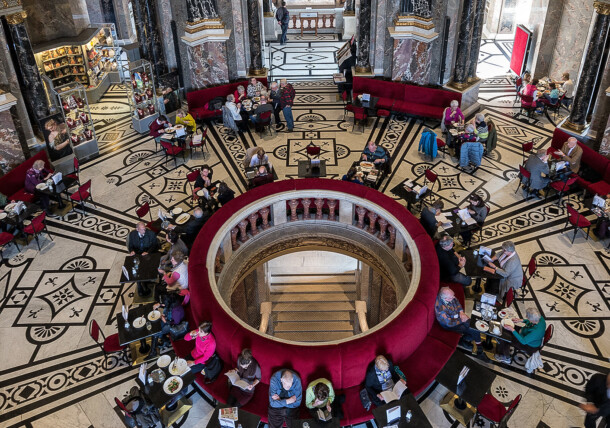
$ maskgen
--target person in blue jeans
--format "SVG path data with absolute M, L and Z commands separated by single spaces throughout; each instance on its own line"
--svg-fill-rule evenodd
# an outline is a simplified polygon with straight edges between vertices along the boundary
M 283 112 L 287 127 L 287 132 L 292 132 L 294 127 L 294 121 L 292 111 L 292 107 L 294 104 L 295 91 L 291 84 L 286 81 L 286 79 L 282 79 L 280 83 L 280 88 L 281 92 L 280 97 L 280 105 Z
M 280 40 L 280 44 L 283 45 L 287 43 L 287 37 L 286 37 L 289 24 L 289 13 L 286 7 L 286 2 L 282 0 L 282 6 L 276 10 L 276 18 L 282 30 L 282 34 Z

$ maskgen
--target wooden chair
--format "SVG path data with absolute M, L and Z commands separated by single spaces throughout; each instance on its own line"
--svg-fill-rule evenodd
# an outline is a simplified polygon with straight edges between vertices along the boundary
M 483 398 L 477 409 L 477 416 L 475 416 L 475 420 L 477 420 L 481 417 L 489 421 L 492 427 L 507 427 L 507 423 L 515 411 L 521 399 L 521 393 L 515 397 L 507 408 L 491 394 L 487 393 Z M 482 422 L 479 426 L 483 426 Z
M 356 121 L 360 121 L 360 122 L 362 126 L 362 132 L 364 133 L 365 128 L 365 124 L 368 117 L 365 108 L 361 107 L 353 107 L 354 118 L 354 122 L 353 126 L 352 131 L 353 132 L 356 122 Z
M 524 95 L 522 94 L 518 94 L 521 99 L 520 109 L 519 114 L 523 115 L 523 111 L 525 110 L 526 114 L 525 114 L 528 118 L 532 118 L 532 113 L 536 111 L 536 106 L 534 102 L 533 96 Z
M 97 207 L 93 201 L 91 193 L 91 179 L 84 184 L 79 187 L 76 192 L 70 195 L 70 198 L 73 203 L 78 202 L 82 210 L 84 215 L 86 215 L 85 204 L 86 200 L 90 200 L 93 205 L 97 208 Z
M 524 271 L 521 289 L 521 300 L 523 304 L 525 296 L 527 290 L 527 286 L 530 280 L 536 271 L 537 269 L 537 265 L 535 257 L 531 257 L 530 261 L 529 261 L 528 266 Z
M 519 183 L 515 191 L 516 194 L 518 190 L 519 190 L 524 182 L 524 179 L 528 179 L 528 183 L 531 183 L 531 173 L 525 169 L 522 165 L 519 165 L 519 172 L 520 170 L 519 179 Z M 529 194 L 530 189 L 528 184 L 525 189 L 527 190 L 528 194 Z
M 13 243 L 16 247 L 19 252 L 21 250 L 20 249 L 17 243 L 14 239 L 15 237 L 12 233 L 6 232 L 0 232 L 0 262 L 3 262 L 5 260 L 3 256 L 3 251 L 6 245 L 10 244 L 8 243 Z
M 515 100 L 514 98 L 513 107 L 519 99 L 520 89 L 521 91 L 522 87 L 523 81 L 521 77 L 517 77 L 514 83 L 515 83 L 516 91 Z
M 164 151 L 165 155 L 165 162 L 167 163 L 169 156 L 173 157 L 176 168 L 177 166 L 177 160 L 176 158 L 178 154 L 182 153 L 183 161 L 186 161 L 184 154 L 184 148 L 180 146 L 176 146 L 166 141 L 161 140 L 160 143 Z
M 439 138 L 436 139 L 437 145 L 437 149 L 443 153 L 443 158 L 445 158 L 446 150 L 446 142 L 443 140 Z
M 201 149 L 203 158 L 205 161 L 205 156 L 204 149 L 209 153 L 207 146 L 207 136 L 208 128 L 204 129 L 202 132 L 200 127 L 198 130 L 200 134 L 195 133 L 191 139 L 189 143 L 190 151 L 190 156 L 191 160 L 195 149 Z M 201 135 L 200 141 L 197 137 L 198 142 L 193 139 L 197 135 Z
M 315 158 L 319 158 L 319 156 L 321 152 L 321 147 L 319 146 L 314 145 L 313 142 L 306 146 L 306 150 L 307 156 L 311 159 L 315 157 Z
M 68 178 L 74 179 L 80 187 L 80 171 L 78 158 L 75 156 L 73 160 L 74 170 L 73 172 L 65 176 Z
M 424 185 L 427 185 L 428 181 L 431 184 L 429 188 L 430 192 L 430 196 L 431 198 L 434 193 L 434 185 L 437 181 L 438 177 L 439 176 L 430 169 L 426 169 L 424 173 L 425 178 L 424 181 Z
M 525 165 L 527 158 L 526 159 L 526 154 L 530 155 L 533 149 L 534 143 L 535 142 L 531 141 L 530 142 L 522 143 L 522 164 Z
M 585 234 L 584 228 L 587 228 L 586 236 L 586 240 L 588 240 L 591 223 L 585 216 L 577 211 L 573 208 L 572 204 L 568 203 L 566 204 L 567 212 L 567 220 L 562 233 L 567 229 L 569 223 L 574 229 L 574 234 L 572 238 L 571 243 L 573 244 L 577 233 L 580 228 Z
M 354 112 L 354 106 L 350 103 L 348 101 L 348 93 L 347 91 L 343 91 L 342 95 L 342 99 L 344 108 L 344 121 L 346 118 L 346 116 L 348 112 Z
M 148 214 L 150 219 L 151 220 L 146 223 L 146 228 L 150 229 L 151 230 L 156 234 L 160 232 L 159 228 L 155 226 L 155 222 L 153 221 L 152 214 L 150 210 L 150 206 L 149 202 L 146 202 L 136 209 L 136 213 L 139 219 L 142 220 L 144 216 Z
M 559 196 L 557 203 L 557 205 L 560 205 L 562 197 L 570 188 L 577 180 L 578 177 L 576 175 L 565 180 L 560 180 L 553 182 L 549 183 L 549 188 L 545 194 L 545 202 L 552 188 Z M 569 201 L 569 194 L 568 196 L 568 203 Z
M 199 169 L 195 170 L 194 170 L 187 174 L 186 178 L 191 190 L 191 204 L 193 207 L 195 202 L 194 193 L 194 184 L 197 179 L 200 175 L 200 170 Z
M 95 319 L 91 319 L 89 326 L 89 333 L 91 337 L 101 349 L 104 355 L 106 364 L 107 362 L 108 354 L 119 352 L 123 352 L 123 356 L 126 360 L 126 351 L 127 347 L 119 344 L 119 337 L 118 333 L 113 334 L 107 337 L 103 333 Z M 100 340 L 100 335 L 101 337 L 101 343 Z
M 30 235 L 34 237 L 37 243 L 39 251 L 41 249 L 38 237 L 41 233 L 45 232 L 52 241 L 52 237 L 48 231 L 45 220 L 46 218 L 46 212 L 44 212 L 31 220 L 31 224 L 25 226 L 23 230 L 26 235 Z
M 269 132 L 270 136 L 274 136 L 271 130 L 271 117 L 272 113 L 273 112 L 270 111 L 262 113 L 258 119 L 257 126 L 263 127 L 262 128 L 263 134 L 266 127 Z

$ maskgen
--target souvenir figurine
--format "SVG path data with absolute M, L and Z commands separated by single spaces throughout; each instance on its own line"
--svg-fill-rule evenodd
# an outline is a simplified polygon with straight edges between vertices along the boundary
M 80 113 L 79 117 L 81 121 L 84 125 L 89 123 L 89 118 L 87 114 L 88 113 L 83 112 L 81 113 Z
M 77 145 L 79 143 L 79 139 L 77 134 L 71 133 L 70 135 L 71 141 L 73 145 Z
M 152 99 L 153 97 L 153 92 L 151 88 L 147 88 L 146 91 L 147 100 L 148 99 Z
M 85 138 L 87 141 L 92 139 L 93 135 L 93 131 L 87 128 L 87 129 L 84 130 L 83 134 Z
M 143 99 L 141 94 L 136 92 L 135 94 L 134 92 L 134 99 L 136 104 L 140 104 L 141 103 Z
M 77 125 L 76 121 L 73 119 L 69 117 L 66 120 L 66 124 L 70 130 L 76 127 Z
M 82 99 L 82 97 L 81 99 L 80 97 L 76 99 L 77 106 L 80 108 L 83 108 L 84 107 L 84 103 Z
M 155 108 L 153 104 L 150 104 L 148 107 L 148 111 L 150 115 L 154 114 L 155 112 Z

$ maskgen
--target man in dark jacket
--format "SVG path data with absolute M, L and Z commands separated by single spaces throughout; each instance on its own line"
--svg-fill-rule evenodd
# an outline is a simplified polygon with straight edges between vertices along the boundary
M 549 173 L 548 158 L 546 151 L 542 150 L 537 153 L 530 155 L 526 162 L 525 167 L 526 170 L 531 173 L 531 180 L 525 179 L 523 181 L 533 193 L 528 193 L 527 188 L 523 190 L 523 196 L 527 199 L 531 196 L 538 196 L 538 190 L 545 189 L 550 180 L 548 177 Z
M 129 234 L 128 239 L 128 250 L 132 256 L 136 254 L 141 255 L 145 255 L 149 253 L 157 251 L 158 247 L 158 241 L 155 233 L 150 230 L 148 230 L 143 222 L 138 222 L 136 225 L 136 229 Z
M 403 382 L 406 386 L 406 381 L 400 377 L 396 371 L 392 361 L 382 355 L 378 355 L 369 365 L 366 372 L 365 383 L 365 387 L 371 400 L 377 407 L 384 403 L 381 392 L 391 390 L 398 381 Z
M 205 216 L 203 209 L 198 207 L 193 211 L 193 215 L 185 225 L 181 226 L 169 226 L 175 231 L 183 235 L 182 239 L 189 249 L 190 250 L 199 232 L 207 220 L 211 216 L 206 211 Z
M 459 283 L 465 286 L 469 286 L 473 280 L 459 271 L 460 269 L 465 266 L 466 262 L 465 258 L 457 254 L 453 249 L 454 245 L 453 239 L 449 236 L 444 236 L 436 246 L 436 250 L 439 261 L 440 275 L 441 281 L 449 281 Z
M 606 419 L 606 427 L 610 426 L 610 372 L 606 375 L 600 374 L 594 374 L 587 383 L 585 387 L 585 396 L 588 402 L 580 404 L 579 407 L 587 413 L 584 424 L 585 428 L 595 428 L 597 419 L 601 417 Z
M 276 10 L 276 19 L 282 30 L 282 34 L 280 40 L 280 44 L 282 45 L 286 44 L 287 40 L 286 36 L 289 24 L 289 20 L 290 18 L 288 9 L 286 7 L 286 2 L 282 0 L 282 6 Z
M 439 199 L 436 201 L 429 207 L 424 208 L 421 213 L 420 222 L 426 230 L 430 237 L 434 239 L 434 237 L 436 234 L 439 226 L 441 225 L 439 221 L 437 221 L 436 216 L 441 214 L 441 210 L 443 209 L 444 205 L 443 201 Z

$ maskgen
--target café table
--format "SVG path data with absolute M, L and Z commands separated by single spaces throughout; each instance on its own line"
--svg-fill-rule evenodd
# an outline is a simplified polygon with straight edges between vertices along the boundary
M 420 212 L 423 207 L 425 199 L 429 197 L 432 193 L 430 189 L 427 189 L 423 194 L 418 196 L 418 193 L 413 191 L 411 188 L 407 188 L 404 183 L 400 183 L 393 188 L 389 191 L 396 196 L 406 201 L 408 210 L 411 211 L 412 205 L 419 203 L 420 205 Z
M 484 269 L 484 268 L 489 266 L 483 261 L 483 257 L 478 254 L 478 250 L 465 250 L 460 253 L 466 260 L 465 271 L 466 275 L 476 280 L 473 289 L 474 293 L 479 293 L 482 291 L 481 286 L 481 281 L 483 278 L 488 279 L 498 279 L 502 278 L 499 274 L 490 272 Z M 491 257 L 493 257 L 494 253 L 493 251 Z
M 341 427 L 340 423 L 340 419 L 337 417 L 333 417 L 332 419 L 326 422 L 321 422 L 318 418 L 302 419 L 297 419 L 293 420 L 292 424 L 292 428 L 308 428 L 306 427 L 315 428 L 339 428 Z
M 477 230 L 481 226 L 477 223 L 468 225 L 467 223 L 462 221 L 458 214 L 459 209 L 454 209 L 450 211 L 452 215 L 447 219 L 451 221 L 451 227 L 443 228 L 445 232 L 453 237 L 465 232 Z M 446 218 L 448 213 L 445 213 Z
M 380 98 L 379 97 L 371 96 L 369 101 L 363 101 L 361 96 L 357 96 L 359 97 L 354 98 L 352 104 L 355 107 L 360 108 L 364 108 L 369 116 L 373 116 L 376 115 L 377 109 L 377 104 Z
M 495 334 L 492 327 L 492 322 L 496 322 L 501 323 L 502 318 L 496 315 L 502 310 L 508 309 L 507 308 L 495 306 L 493 309 L 497 319 L 485 320 L 481 314 L 480 309 L 480 300 L 476 300 L 473 312 L 471 312 L 470 321 L 470 328 L 481 332 L 486 335 L 485 341 L 483 344 L 483 348 L 490 351 L 493 347 L 492 340 L 493 337 L 497 340 L 502 340 L 510 343 L 513 336 L 512 332 L 505 329 L 500 325 L 500 334 Z M 478 320 L 484 321 L 490 325 L 490 329 L 487 331 L 481 331 L 477 329 L 476 324 Z M 522 326 L 515 325 L 515 329 L 518 333 Z M 511 309 L 509 313 L 513 312 Z
M 129 345 L 132 352 L 132 361 L 133 365 L 137 365 L 144 361 L 150 351 L 150 347 L 146 339 L 155 335 L 161 332 L 162 325 L 161 319 L 154 321 L 147 321 L 145 326 L 138 328 L 134 327 L 133 322 L 136 318 L 142 317 L 147 318 L 147 315 L 153 310 L 154 302 L 136 307 L 129 308 L 128 317 L 129 327 L 126 327 L 122 313 L 117 313 L 115 317 L 116 319 L 120 346 Z M 138 347 L 132 344 L 139 341 L 141 345 Z M 150 322 L 150 330 L 148 327 Z
M 377 190 L 386 175 L 381 165 L 375 165 L 371 170 L 367 171 L 368 168 L 362 168 L 361 163 L 366 161 L 355 161 L 350 167 L 356 168 L 358 172 L 362 172 L 362 180 L 365 185 L 373 188 Z M 377 171 L 376 176 L 370 173 L 375 170 Z
M 400 419 L 396 424 L 400 428 L 408 428 L 412 427 L 423 428 L 429 427 L 432 428 L 431 424 L 415 398 L 411 393 L 405 391 L 399 400 L 388 403 L 373 409 L 373 414 L 378 427 L 384 427 L 388 425 L 387 416 L 386 411 L 391 408 L 400 405 L 401 409 L 401 415 Z M 411 410 L 411 417 L 410 422 L 407 423 L 406 418 L 406 413 Z
M 468 424 L 476 412 L 476 407 L 478 407 L 486 393 L 488 392 L 496 376 L 496 374 L 484 366 L 478 361 L 468 357 L 458 350 L 453 353 L 449 360 L 441 370 L 436 378 L 437 382 L 449 390 L 448 394 L 440 401 L 441 408 L 454 417 L 465 426 L 469 426 Z M 460 374 L 464 366 L 469 367 L 469 372 L 459 386 L 457 382 Z
M 123 266 L 127 269 L 128 277 L 125 276 L 125 272 L 122 272 L 119 280 L 120 284 L 130 283 L 134 283 L 138 285 L 138 290 L 137 297 L 145 297 L 140 295 L 140 287 L 146 286 L 142 283 L 151 282 L 157 282 L 159 279 L 159 275 L 158 271 L 160 260 L 163 254 L 159 252 L 156 252 L 145 255 L 126 255 Z M 134 303 L 143 303 L 150 300 L 150 299 L 141 300 L 134 297 Z M 139 264 L 134 276 L 134 264 L 137 257 Z M 154 288 L 151 297 L 154 300 Z
M 24 221 L 28 219 L 38 212 L 42 212 L 42 209 L 38 205 L 28 202 L 24 202 L 26 208 L 18 214 L 16 214 L 12 211 L 5 209 L 6 217 L 3 217 L 0 221 L 10 226 L 15 227 L 19 231 L 19 235 L 23 235 Z
M 70 200 L 69 199 L 68 189 L 72 187 L 79 182 L 75 178 L 66 176 L 62 176 L 62 180 L 57 183 L 58 184 L 53 183 L 52 187 L 47 187 L 43 189 L 36 189 L 36 194 L 43 194 L 48 196 L 58 201 L 58 207 L 62 208 L 66 206 L 61 198 L 61 194 L 65 192 L 66 199 Z
M 234 423 L 237 428 L 240 424 L 242 428 L 257 428 L 260 422 L 260 417 L 256 415 L 246 411 L 240 408 L 238 411 L 238 420 Z M 221 428 L 221 426 L 218 417 L 221 408 L 228 408 L 233 407 L 225 404 L 219 404 L 215 409 L 208 422 L 207 428 Z M 293 421 L 293 427 L 297 426 Z
M 326 177 L 327 174 L 326 169 L 326 160 L 321 159 L 318 166 L 311 166 L 311 160 L 298 160 L 298 178 L 319 178 Z

